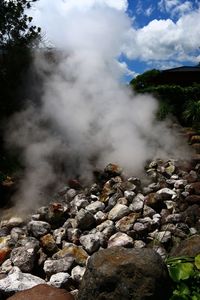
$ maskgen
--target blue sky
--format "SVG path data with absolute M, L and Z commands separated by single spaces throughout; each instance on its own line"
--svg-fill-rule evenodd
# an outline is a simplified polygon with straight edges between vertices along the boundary
M 140 32 L 145 29 L 148 33 L 149 42 L 155 43 L 157 46 L 157 52 L 163 53 L 158 60 L 156 57 L 157 55 L 156 51 L 151 55 L 145 57 L 139 56 L 133 54 L 128 60 L 126 56 L 121 57 L 126 62 L 130 70 L 137 73 L 141 73 L 149 69 L 154 68 L 163 69 L 185 65 L 196 65 L 200 60 L 200 36 L 196 31 L 197 26 L 200 30 L 199 24 L 200 14 L 199 6 L 200 8 L 200 1 L 168 0 L 128 0 L 128 9 L 127 11 L 129 15 L 133 20 L 133 26 L 136 31 Z M 158 42 L 159 38 L 164 35 L 168 36 L 168 41 L 163 39 L 163 44 Z M 151 48 L 145 41 L 143 43 L 144 47 L 148 46 Z M 187 40 L 183 38 L 187 34 Z M 141 51 L 143 51 L 142 46 L 141 42 Z M 156 29 L 158 30 L 157 35 L 156 34 Z
M 184 65 L 197 65 L 200 61 L 200 0 L 96 0 L 40 0 L 36 3 L 39 9 L 34 11 L 34 17 L 36 24 L 40 26 L 48 40 L 54 40 L 54 44 L 64 46 L 68 48 L 70 44 L 74 49 L 77 48 L 91 50 L 106 57 L 108 51 L 119 58 L 120 66 L 125 75 L 125 81 L 128 81 L 138 74 L 150 69 L 164 69 L 176 67 Z M 61 29 L 66 29 L 66 33 Z

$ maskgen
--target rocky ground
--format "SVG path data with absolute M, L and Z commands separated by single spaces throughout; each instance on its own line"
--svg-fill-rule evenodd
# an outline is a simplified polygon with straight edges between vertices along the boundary
M 0 299 L 25 299 L 33 297 L 12 295 L 16 292 L 25 290 L 41 284 L 47 284 L 52 287 L 63 288 L 70 292 L 72 296 L 65 294 L 54 296 L 57 300 L 72 299 L 77 296 L 79 300 L 88 299 L 146 299 L 147 295 L 154 295 L 154 299 L 168 299 L 169 280 L 163 260 L 168 256 L 185 255 L 195 255 L 200 252 L 200 239 L 199 235 L 200 227 L 200 137 L 190 130 L 185 133 L 196 153 L 190 161 L 174 160 L 163 161 L 159 159 L 149 162 L 146 169 L 145 180 L 135 177 L 126 177 L 119 166 L 110 164 L 102 171 L 95 172 L 96 182 L 87 188 L 83 188 L 80 183 L 72 179 L 67 186 L 60 190 L 49 205 L 39 208 L 36 212 L 24 219 L 16 217 L 1 221 L 0 228 Z M 39 293 L 47 295 L 46 286 L 41 285 Z M 156 286 L 155 282 L 159 282 L 160 290 Z M 145 284 L 145 275 L 148 279 Z

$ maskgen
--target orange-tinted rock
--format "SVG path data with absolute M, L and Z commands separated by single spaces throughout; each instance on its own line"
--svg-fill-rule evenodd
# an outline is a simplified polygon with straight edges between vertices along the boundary
M 67 292 L 63 289 L 59 289 L 48 285 L 40 284 L 42 285 L 38 285 L 30 289 L 24 291 L 18 292 L 14 295 L 13 296 L 8 298 L 7 300 L 74 300 L 74 298 L 71 294 Z
M 80 246 L 70 245 L 71 246 L 66 246 L 61 250 L 54 254 L 53 258 L 58 259 L 63 258 L 67 256 L 70 256 L 74 258 L 77 264 L 85 265 L 87 260 L 88 256 L 87 252 L 81 247 Z
M 52 253 L 56 253 L 54 252 L 58 251 L 58 248 L 54 239 L 52 235 L 50 234 L 48 234 L 40 238 L 41 245 L 44 250 L 44 251 Z
M 4 247 L 0 249 L 0 265 L 7 259 L 11 251 L 12 250 L 8 247 Z

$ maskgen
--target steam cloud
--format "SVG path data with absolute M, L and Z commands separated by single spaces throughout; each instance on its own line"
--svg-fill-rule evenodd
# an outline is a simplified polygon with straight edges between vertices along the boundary
M 22 207 L 35 206 L 44 196 L 45 188 L 62 179 L 64 169 L 64 177 L 79 175 L 83 181 L 90 179 L 94 165 L 101 168 L 111 162 L 119 164 L 130 174 L 137 174 L 143 167 L 146 160 L 153 157 L 174 155 L 173 150 L 177 149 L 176 138 L 163 123 L 157 124 L 154 119 L 157 108 L 156 100 L 147 95 L 143 96 L 134 95 L 130 89 L 120 82 L 120 78 L 123 74 L 117 59 L 123 51 L 123 46 L 126 42 L 128 33 L 131 28 L 131 21 L 125 12 L 126 1 L 66 1 L 42 0 L 38 2 L 39 9 L 34 12 L 37 23 L 46 32 L 46 36 L 57 49 L 56 62 L 50 62 L 39 53 L 35 53 L 35 67 L 42 77 L 44 89 L 41 94 L 42 106 L 38 107 L 30 106 L 24 111 L 16 115 L 12 122 L 9 134 L 9 142 L 17 144 L 22 150 L 23 157 L 26 168 L 26 173 L 16 196 L 17 203 Z

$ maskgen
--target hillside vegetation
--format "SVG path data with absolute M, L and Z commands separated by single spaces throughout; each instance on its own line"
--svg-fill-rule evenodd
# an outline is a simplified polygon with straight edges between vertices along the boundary
M 158 120 L 162 120 L 171 115 L 176 117 L 180 123 L 184 126 L 191 126 L 198 130 L 200 129 L 200 84 L 195 82 L 194 82 L 187 86 L 183 85 L 167 84 L 160 84 L 158 79 L 161 73 L 161 71 L 155 69 L 146 72 L 138 76 L 129 83 L 137 93 L 149 93 L 155 96 L 159 101 L 159 109 L 157 113 Z

